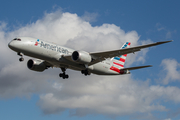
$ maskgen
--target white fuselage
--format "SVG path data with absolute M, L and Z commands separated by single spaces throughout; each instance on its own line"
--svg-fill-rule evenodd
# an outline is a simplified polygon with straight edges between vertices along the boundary
M 103 61 L 90 66 L 86 66 L 78 63 L 76 62 L 72 62 L 72 60 L 67 60 L 62 56 L 71 55 L 75 50 L 65 47 L 52 43 L 48 42 L 38 39 L 27 37 L 20 37 L 21 40 L 12 40 L 9 44 L 8 46 L 13 50 L 19 53 L 20 52 L 24 54 L 25 55 L 43 60 L 53 65 L 53 67 L 65 68 L 69 68 L 74 70 L 78 70 L 80 71 L 86 69 L 87 69 L 92 73 L 100 75 L 119 75 L 119 73 L 115 71 L 110 70 L 110 69 L 113 65 L 111 61 L 109 60 L 105 60 Z

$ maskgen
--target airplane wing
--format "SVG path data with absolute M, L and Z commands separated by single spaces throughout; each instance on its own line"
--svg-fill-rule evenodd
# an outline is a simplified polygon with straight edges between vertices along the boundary
M 92 56 L 93 60 L 92 62 L 88 64 L 89 66 L 95 64 L 104 60 L 107 58 L 109 58 L 122 55 L 132 53 L 139 51 L 144 48 L 150 47 L 162 44 L 174 41 L 172 40 L 168 41 L 166 41 L 158 42 L 150 44 L 144 45 L 133 47 L 122 49 L 115 50 L 111 51 L 99 52 L 93 52 L 89 54 Z
M 168 41 L 165 41 L 153 43 L 145 45 L 142 45 L 134 47 L 127 48 L 115 50 L 102 52 L 93 52 L 89 53 L 93 59 L 94 60 L 87 65 L 89 66 L 95 64 L 104 60 L 107 58 L 110 58 L 122 55 L 136 52 L 141 50 L 141 49 L 150 47 L 166 43 L 174 41 L 172 40 Z M 61 57 L 65 58 L 67 60 L 74 62 L 76 62 L 72 60 L 71 55 L 65 55 Z M 132 71 L 132 68 L 131 69 Z
M 44 63 L 47 67 L 47 68 L 51 67 L 55 67 L 53 64 L 48 61 L 44 61 Z

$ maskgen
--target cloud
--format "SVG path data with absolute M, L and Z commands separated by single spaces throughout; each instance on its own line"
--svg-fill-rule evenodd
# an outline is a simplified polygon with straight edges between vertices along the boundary
M 179 88 L 175 87 L 151 86 L 146 83 L 139 82 L 135 82 L 128 76 L 123 76 L 120 81 L 118 77 L 114 77 L 110 78 L 93 76 L 86 78 L 83 83 L 79 84 L 78 83 L 83 81 L 83 77 L 76 80 L 72 80 L 70 85 L 69 83 L 60 85 L 60 89 L 55 93 L 49 93 L 40 96 L 39 106 L 41 107 L 46 114 L 58 113 L 67 108 L 73 111 L 73 115 L 79 116 L 83 116 L 89 114 L 96 114 L 113 115 L 117 116 L 122 115 L 129 115 L 135 113 L 151 113 L 151 111 L 169 111 L 166 107 L 160 104 L 159 105 L 159 101 L 174 101 L 178 103 L 180 102 L 180 97 L 178 97 L 180 90 Z
M 160 32 L 164 33 L 166 37 L 164 38 L 168 39 L 172 38 L 172 35 L 175 34 L 176 34 L 176 30 L 173 30 L 173 31 L 166 28 L 166 27 L 159 23 L 158 22 L 155 26 L 158 32 Z
M 172 34 L 171 30 L 170 32 L 169 30 L 166 35 L 166 38 L 171 38 Z
M 144 63 L 145 61 L 146 55 L 149 49 L 148 47 L 148 49 L 144 49 L 138 54 L 140 55 L 137 60 L 138 61 L 140 61 Z M 150 39 L 142 41 L 141 42 L 142 45 L 153 43 Z
M 82 17 L 80 18 L 83 20 L 89 22 L 96 22 L 98 20 L 96 18 L 98 17 L 98 13 L 90 13 L 86 11 Z
M 162 82 L 165 84 L 168 84 L 169 82 L 180 81 L 180 71 L 177 69 L 180 68 L 180 64 L 174 59 L 164 59 L 161 64 L 162 68 L 163 66 L 163 70 L 161 74 L 161 75 L 165 77 L 162 78 Z
M 164 26 L 159 23 L 156 23 L 156 27 L 158 31 L 161 31 L 166 29 Z
M 92 75 L 87 77 L 82 75 L 80 72 L 69 70 L 66 71 L 71 77 L 67 80 L 61 80 L 58 76 L 60 69 L 49 69 L 41 73 L 32 71 L 27 69 L 26 63 L 29 57 L 25 57 L 25 61 L 22 63 L 18 62 L 18 57 L 15 52 L 11 51 L 7 46 L 8 42 L 15 37 L 20 36 L 27 36 L 41 39 L 49 41 L 72 48 L 76 50 L 84 50 L 89 52 L 109 50 L 119 49 L 123 43 L 128 41 L 132 43 L 132 47 L 142 43 L 152 42 L 149 40 L 139 41 L 139 34 L 135 31 L 126 32 L 119 27 L 113 24 L 104 24 L 100 26 L 93 26 L 82 17 L 80 17 L 76 14 L 65 12 L 64 13 L 59 10 L 51 13 L 45 13 L 43 18 L 12 31 L 6 31 L 7 25 L 6 23 L 1 22 L 0 29 L 0 34 L 1 42 L 0 53 L 1 57 L 0 60 L 2 64 L 0 66 L 0 98 L 5 99 L 19 96 L 20 97 L 25 96 L 29 97 L 35 93 L 40 95 L 40 99 L 38 105 L 45 114 L 53 114 L 60 113 L 69 108 L 71 115 L 83 116 L 89 114 L 96 114 L 113 115 L 117 116 L 122 115 L 130 115 L 136 113 L 144 113 L 151 114 L 152 111 L 160 111 L 167 112 L 168 109 L 159 102 L 155 101 L 164 101 L 163 98 L 167 100 L 179 103 L 180 99 L 178 96 L 180 91 L 179 88 L 171 86 L 167 87 L 156 85 L 151 85 L 146 81 L 136 81 L 131 75 L 117 76 L 102 76 Z M 135 63 L 144 62 L 147 51 L 142 52 L 144 53 L 130 54 L 128 57 L 126 66 L 129 66 Z M 137 56 L 142 59 L 136 59 Z M 167 63 L 163 61 L 163 65 Z M 87 17 L 90 14 L 86 14 Z M 92 15 L 89 16 L 91 19 Z M 172 78 L 170 73 L 170 78 Z

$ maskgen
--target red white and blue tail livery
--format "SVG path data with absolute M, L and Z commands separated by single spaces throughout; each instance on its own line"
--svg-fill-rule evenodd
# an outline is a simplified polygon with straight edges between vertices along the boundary
M 121 74 L 124 74 L 124 70 L 119 70 L 124 68 L 124 66 L 127 56 L 127 54 L 125 54 L 123 55 L 117 56 L 112 58 L 111 60 L 113 64 L 110 69 L 111 70 Z M 122 49 L 129 48 L 131 43 L 130 42 L 126 42 L 121 48 Z
M 125 54 L 123 55 L 117 56 L 112 58 L 111 61 L 113 62 L 114 66 L 115 67 L 120 69 L 125 67 L 124 66 L 127 56 L 127 54 Z M 131 43 L 130 42 L 126 42 L 121 48 L 122 49 L 129 48 Z

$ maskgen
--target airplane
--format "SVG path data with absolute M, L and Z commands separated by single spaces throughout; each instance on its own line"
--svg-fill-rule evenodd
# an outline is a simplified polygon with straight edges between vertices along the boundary
M 75 50 L 49 42 L 43 41 L 44 40 L 28 37 L 17 37 L 12 40 L 8 45 L 9 48 L 16 52 L 20 56 L 19 61 L 24 61 L 23 55 L 26 55 L 37 59 L 32 59 L 28 60 L 27 65 L 27 67 L 31 70 L 39 72 L 43 72 L 46 69 L 53 67 L 61 68 L 62 72 L 58 75 L 64 79 L 70 78 L 68 74 L 66 74 L 66 69 L 71 69 L 79 71 L 86 76 L 91 74 L 91 73 L 99 75 L 119 75 L 130 74 L 130 71 L 133 70 L 149 67 L 151 67 L 151 65 L 141 66 L 134 67 L 124 68 L 125 61 L 127 56 L 127 54 L 137 52 L 145 48 L 154 46 L 170 42 L 172 42 L 172 40 L 159 42 L 143 45 L 142 45 L 135 47 L 130 47 L 131 42 L 127 42 L 120 48 L 122 49 L 108 51 L 100 52 L 88 52 L 80 50 Z

